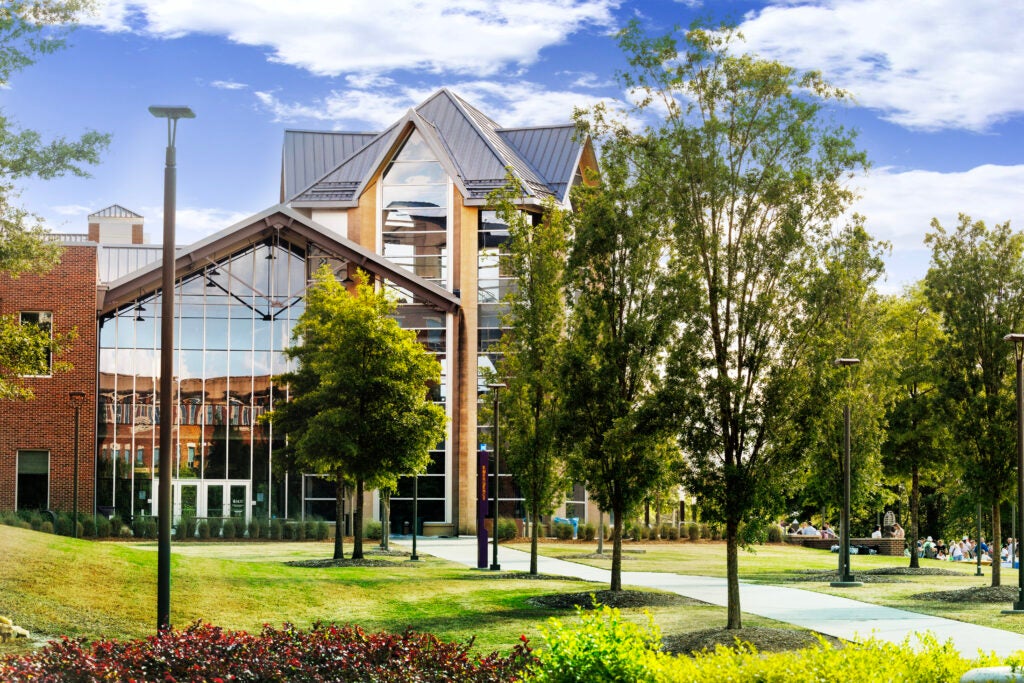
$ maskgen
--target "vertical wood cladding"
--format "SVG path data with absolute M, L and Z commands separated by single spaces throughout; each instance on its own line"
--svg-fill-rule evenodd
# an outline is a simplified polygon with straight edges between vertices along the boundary
M 0 273 L 0 313 L 17 315 L 19 311 L 50 311 L 53 315 L 54 332 L 63 333 L 76 329 L 78 337 L 59 359 L 72 363 L 74 369 L 50 377 L 26 378 L 24 383 L 34 391 L 36 399 L 26 402 L 0 401 L 0 510 L 13 510 L 16 504 L 17 454 L 19 450 L 45 450 L 49 452 L 49 505 L 50 509 L 71 511 L 73 498 L 74 412 L 69 400 L 69 391 L 86 391 L 86 401 L 80 412 L 79 467 L 79 509 L 83 512 L 92 512 L 94 497 L 94 473 L 97 340 L 96 335 L 96 247 L 92 245 L 70 245 L 65 248 L 61 263 L 46 275 L 27 274 L 15 279 Z

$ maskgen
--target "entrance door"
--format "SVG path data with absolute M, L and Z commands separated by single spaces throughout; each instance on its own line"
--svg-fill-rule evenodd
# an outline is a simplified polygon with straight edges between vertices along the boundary
M 175 520 L 179 519 L 183 516 L 189 516 L 194 517 L 198 516 L 199 488 L 199 482 L 191 482 L 189 483 L 173 483 L 173 515 Z

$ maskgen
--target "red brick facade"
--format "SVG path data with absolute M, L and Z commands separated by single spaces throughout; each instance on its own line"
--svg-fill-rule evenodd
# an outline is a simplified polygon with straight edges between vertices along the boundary
M 24 275 L 14 280 L 0 273 L 0 313 L 17 315 L 21 311 L 52 311 L 54 332 L 64 333 L 76 328 L 78 337 L 60 359 L 72 363 L 73 370 L 49 377 L 29 378 L 24 381 L 35 392 L 35 399 L 27 402 L 0 402 L 0 510 L 13 510 L 16 506 L 17 456 L 19 450 L 44 450 L 49 452 L 49 508 L 57 510 L 71 511 L 73 496 L 74 431 L 74 412 L 69 399 L 69 391 L 85 391 L 86 400 L 80 411 L 79 464 L 79 510 L 86 513 L 93 510 L 95 449 L 97 352 L 96 245 L 69 245 L 65 249 L 61 264 L 45 276 Z

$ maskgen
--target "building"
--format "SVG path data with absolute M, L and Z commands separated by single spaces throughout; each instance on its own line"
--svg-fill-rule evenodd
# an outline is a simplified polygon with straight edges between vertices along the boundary
M 123 518 L 156 513 L 160 429 L 170 426 L 174 448 L 172 480 L 174 515 L 257 517 L 334 516 L 332 485 L 315 476 L 282 471 L 273 464 L 284 439 L 257 418 L 288 394 L 272 379 L 289 368 L 283 351 L 304 305 L 304 291 L 313 271 L 327 263 L 343 281 L 360 268 L 397 293 L 398 317 L 442 363 L 442 381 L 432 392 L 450 416 L 447 439 L 432 452 L 433 463 L 419 479 L 419 512 L 426 534 L 468 532 L 475 526 L 477 449 L 490 441 L 488 425 L 478 425 L 479 368 L 493 367 L 503 296 L 509 287 L 499 257 L 509 233 L 487 206 L 487 194 L 505 183 L 506 168 L 522 186 L 521 209 L 537 213 L 548 198 L 567 206 L 570 190 L 596 162 L 590 141 L 577 139 L 573 125 L 505 129 L 448 90 L 440 90 L 381 133 L 285 131 L 279 203 L 176 253 L 175 403 L 170 415 L 162 415 L 158 400 L 161 279 L 160 246 L 143 243 L 143 218 L 117 205 L 92 215 L 87 236 L 65 236 L 64 262 L 49 275 L 0 280 L 0 312 L 48 322 L 58 332 L 77 328 L 79 336 L 68 356 L 74 371 L 25 379 L 38 395 L 34 402 L 0 404 L 0 509 L 32 508 L 71 509 L 75 449 L 69 392 L 86 391 L 87 399 L 81 410 L 78 490 L 80 511 L 117 512 Z M 392 529 L 411 520 L 411 479 L 405 479 L 391 502 Z M 501 477 L 501 515 L 522 516 L 511 479 Z

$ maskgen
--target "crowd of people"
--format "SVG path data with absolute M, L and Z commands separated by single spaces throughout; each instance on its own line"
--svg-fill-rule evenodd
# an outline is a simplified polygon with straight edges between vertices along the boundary
M 918 540 L 916 550 L 919 557 L 941 560 L 976 562 L 980 556 L 981 564 L 991 564 L 994 556 L 998 555 L 999 561 L 1007 566 L 1011 566 L 1017 562 L 1019 556 L 1014 538 L 1008 538 L 996 554 L 983 536 L 977 541 L 965 534 L 960 540 L 954 539 L 947 544 L 943 539 L 933 540 L 931 536 L 923 537 Z

